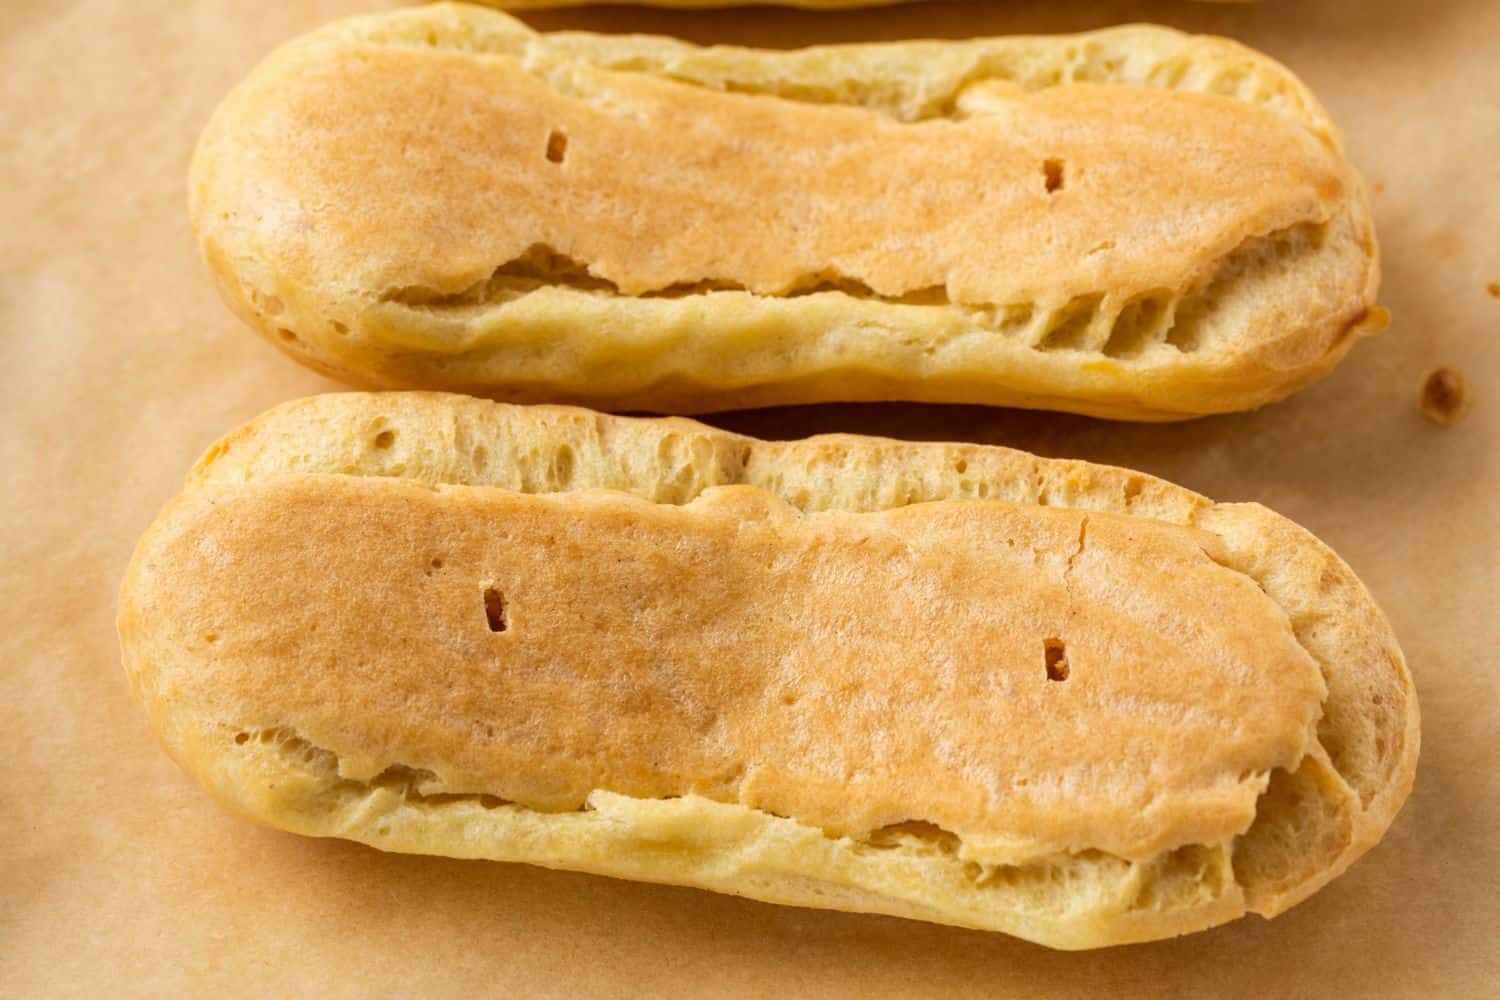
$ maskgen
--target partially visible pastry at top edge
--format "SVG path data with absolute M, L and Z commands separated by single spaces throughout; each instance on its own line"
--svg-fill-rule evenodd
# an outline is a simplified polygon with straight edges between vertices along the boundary
M 687 9 L 720 8 L 759 5 L 764 0 L 478 0 L 488 6 L 511 10 L 534 10 L 585 5 L 600 5 L 644 2 L 647 6 Z M 835 10 L 862 7 L 890 6 L 906 0 L 775 0 L 774 5 L 812 10 Z M 1247 3 L 1255 0 L 1205 0 L 1216 3 Z
M 505 14 L 466 5 L 439 5 L 337 22 L 277 50 L 226 98 L 203 133 L 191 171 L 192 214 L 202 250 L 232 308 L 279 347 L 315 369 L 363 386 L 454 389 L 511 401 L 576 401 L 602 408 L 684 412 L 817 401 L 903 399 L 1047 408 L 1123 419 L 1166 420 L 1252 408 L 1286 395 L 1326 373 L 1360 336 L 1380 328 L 1377 251 L 1365 188 L 1321 106 L 1283 66 L 1229 41 L 1139 25 L 1069 36 L 830 46 L 783 52 L 692 45 L 659 37 L 535 32 Z
M 1069 949 L 1186 934 L 1252 912 L 1274 917 L 1330 881 L 1383 836 L 1410 789 L 1420 743 L 1416 693 L 1390 626 L 1351 570 L 1306 530 L 1255 504 L 1222 504 L 1137 472 L 991 447 L 831 435 L 790 442 L 758 441 L 678 418 L 636 419 L 430 393 L 325 394 L 281 405 L 213 446 L 139 544 L 121 593 L 119 628 L 130 681 L 169 753 L 231 809 L 290 832 L 354 839 L 387 850 L 514 861 L 714 889 L 774 902 L 885 913 L 994 930 Z

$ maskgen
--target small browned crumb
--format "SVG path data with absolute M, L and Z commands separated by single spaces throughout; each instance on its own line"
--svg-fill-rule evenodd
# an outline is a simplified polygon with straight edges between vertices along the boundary
M 1421 390 L 1420 406 L 1423 413 L 1430 421 L 1444 427 L 1451 427 L 1464 417 L 1468 411 L 1471 401 L 1467 381 L 1460 372 L 1452 368 L 1442 367 L 1433 371 L 1426 377 Z
M 1371 188 L 1373 194 L 1378 195 L 1383 194 L 1386 189 L 1386 181 L 1378 179 L 1372 183 Z
M 1492 281 L 1487 286 L 1488 293 L 1492 298 L 1500 299 L 1500 281 Z

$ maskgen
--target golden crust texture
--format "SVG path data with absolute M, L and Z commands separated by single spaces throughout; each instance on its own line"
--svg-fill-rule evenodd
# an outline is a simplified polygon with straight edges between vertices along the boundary
M 692 411 L 823 400 L 906 399 L 1053 408 L 1110 417 L 1156 421 L 1250 408 L 1284 396 L 1327 372 L 1359 336 L 1379 328 L 1377 251 L 1365 191 L 1323 109 L 1286 69 L 1232 42 L 1140 26 L 1069 36 L 830 46 L 783 52 L 696 46 L 657 37 L 534 32 L 506 15 L 474 7 L 441 5 L 335 23 L 274 53 L 224 101 L 202 135 L 191 172 L 192 213 L 202 250 L 233 309 L 280 347 L 317 369 L 365 386 L 457 389 L 514 401 L 569 401 L 613 409 Z
M 624 4 L 627 0 L 569 0 L 477 0 L 484 5 L 507 10 L 540 10 L 583 5 L 601 5 Z M 905 2 L 907 0 L 779 0 L 775 5 L 810 10 L 836 10 L 863 7 L 887 6 Z M 646 6 L 686 9 L 721 8 L 758 5 L 758 0 L 651 0 Z
M 636 0 L 477 0 L 485 5 L 508 10 L 539 10 L 582 5 L 592 6 L 631 3 Z M 893 5 L 907 0 L 778 0 L 774 5 L 812 10 L 832 10 Z M 648 6 L 685 9 L 734 7 L 760 5 L 763 0 L 649 0 Z M 1252 0 L 1207 0 L 1207 2 L 1228 3 L 1254 2 Z
M 900 3 L 905 0 L 780 0 L 774 5 L 813 10 L 834 10 L 861 7 L 885 6 Z M 582 5 L 600 5 L 600 0 L 478 0 L 485 5 L 507 10 L 539 10 Z M 759 0 L 650 0 L 649 6 L 686 9 L 735 7 L 757 5 Z M 602 4 L 623 4 L 629 0 L 602 0 Z
M 280 406 L 213 446 L 140 544 L 121 592 L 120 628 L 127 672 L 170 753 L 229 806 L 257 820 L 305 834 L 346 837 L 388 850 L 510 860 L 709 888 L 777 902 L 886 913 L 1002 931 L 1065 949 L 1151 939 L 1200 929 L 1252 911 L 1272 916 L 1326 883 L 1381 837 L 1409 790 L 1419 745 L 1415 694 L 1391 630 L 1356 577 L 1310 534 L 1257 505 L 1221 505 L 1140 473 L 974 445 L 921 444 L 839 435 L 784 443 L 757 441 L 680 419 L 633 419 L 419 392 L 318 396 Z

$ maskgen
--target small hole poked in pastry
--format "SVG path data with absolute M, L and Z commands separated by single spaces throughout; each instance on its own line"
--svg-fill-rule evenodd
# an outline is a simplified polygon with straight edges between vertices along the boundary
M 483 593 L 483 601 L 487 623 L 490 631 L 496 633 L 505 632 L 508 627 L 504 598 L 500 591 L 494 586 L 487 586 Z
M 1064 186 L 1065 181 L 1064 174 L 1064 164 L 1062 160 L 1054 158 L 1049 158 L 1043 161 L 1043 172 L 1046 192 L 1050 195 L 1060 191 Z
M 1068 678 L 1070 671 L 1066 655 L 1066 646 L 1061 640 L 1054 638 L 1044 639 L 1044 660 L 1047 679 L 1051 681 L 1063 681 Z

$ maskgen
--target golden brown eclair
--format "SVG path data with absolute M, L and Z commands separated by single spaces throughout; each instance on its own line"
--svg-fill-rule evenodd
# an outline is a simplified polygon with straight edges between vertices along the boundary
M 192 168 L 192 214 L 202 248 L 232 308 L 280 347 L 316 369 L 364 386 L 452 389 L 509 400 L 679 412 L 827 400 L 903 399 L 1039 407 L 1126 419 L 1165 420 L 1251 408 L 1282 397 L 1328 372 L 1359 336 L 1379 328 L 1377 251 L 1366 193 L 1322 107 L 1285 68 L 1235 43 L 1147 26 L 1068 36 L 833 46 L 783 52 L 692 45 L 656 37 L 536 32 L 496 11 L 443 4 L 339 22 L 277 50 L 224 101 L 203 134 Z
M 638 0 L 477 0 L 485 5 L 508 10 L 536 10 L 585 5 L 602 5 L 634 3 Z M 835 10 L 862 7 L 886 6 L 907 2 L 907 0 L 777 0 L 773 5 L 814 10 Z M 646 0 L 646 6 L 688 9 L 715 8 L 761 5 L 762 0 Z M 1217 3 L 1246 3 L 1254 0 L 1206 0 Z
M 975 445 L 918 444 L 840 435 L 783 443 L 756 441 L 680 419 L 624 419 L 563 407 L 524 408 L 438 393 L 322 395 L 281 406 L 215 444 L 140 543 L 121 592 L 120 631 L 128 675 L 169 752 L 231 809 L 288 831 L 353 839 L 387 850 L 516 861 L 702 887 L 785 903 L 887 913 L 1006 932 L 1060 948 L 1081 948 L 1185 934 L 1252 911 L 1273 916 L 1322 886 L 1382 837 L 1411 785 L 1419 742 L 1416 695 L 1390 627 L 1350 569 L 1305 530 L 1255 504 L 1219 504 L 1141 473 Z

